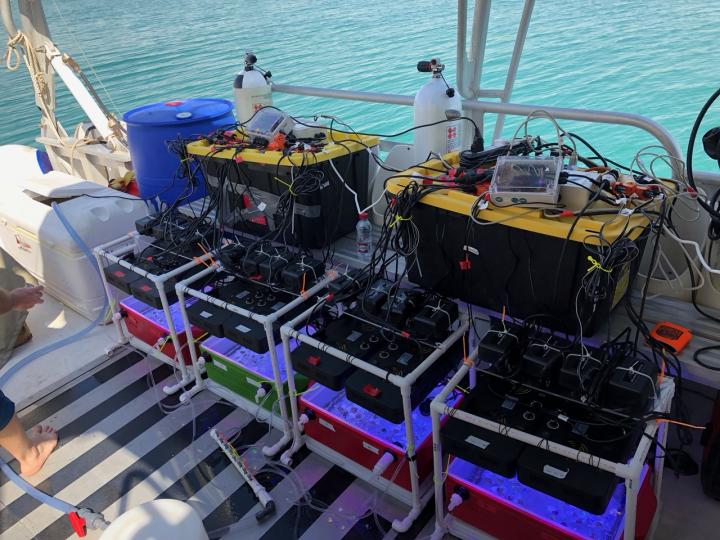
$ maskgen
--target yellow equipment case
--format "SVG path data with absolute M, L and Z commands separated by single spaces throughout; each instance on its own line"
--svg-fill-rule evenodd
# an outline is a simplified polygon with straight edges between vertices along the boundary
M 640 213 L 621 216 L 617 209 L 602 203 L 608 214 L 574 217 L 545 217 L 543 210 L 517 206 L 499 207 L 491 205 L 473 214 L 477 223 L 469 218 L 478 195 L 453 189 L 444 189 L 426 195 L 413 207 L 411 219 L 419 234 L 415 265 L 408 261 L 408 276 L 410 281 L 430 290 L 518 319 L 532 318 L 542 326 L 573 333 L 579 330 L 579 319 L 584 335 L 590 335 L 597 324 L 603 322 L 626 294 L 641 259 L 650 220 Z M 422 180 L 429 177 L 437 178 L 444 166 L 438 159 L 404 172 L 387 181 L 387 190 L 397 195 L 411 182 L 439 185 L 440 180 Z M 612 248 L 628 256 L 617 258 L 609 268 L 602 265 L 603 256 Z M 452 166 L 458 166 L 459 154 L 453 153 L 445 156 L 445 162 Z M 415 173 L 416 179 L 407 178 Z
M 353 193 L 343 185 L 343 180 L 356 194 L 360 208 L 367 206 L 369 177 L 374 170 L 368 150 L 377 147 L 378 137 L 364 136 L 333 130 L 324 146 L 309 151 L 301 146 L 294 152 L 216 145 L 206 138 L 187 144 L 188 155 L 201 169 L 207 184 L 209 197 L 215 197 L 221 215 L 219 219 L 225 226 L 263 237 L 282 229 L 283 235 L 272 239 L 309 248 L 324 247 L 353 230 L 357 221 L 357 208 Z M 241 144 L 243 140 L 242 132 L 235 132 L 232 137 Z M 341 178 L 332 169 L 331 161 Z

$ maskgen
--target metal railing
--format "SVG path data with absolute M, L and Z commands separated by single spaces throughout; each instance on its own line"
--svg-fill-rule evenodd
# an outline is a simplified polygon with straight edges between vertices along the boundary
M 522 13 L 519 21 L 512 54 L 502 89 L 485 89 L 481 88 L 482 71 L 488 34 L 491 6 L 491 0 L 476 0 L 474 9 L 471 37 L 470 51 L 466 50 L 467 36 L 468 0 L 458 0 L 458 20 L 456 54 L 457 73 L 456 78 L 458 90 L 464 98 L 472 100 L 480 98 L 498 98 L 502 104 L 509 102 L 512 93 L 530 22 L 532 13 L 534 9 L 535 0 L 525 0 Z M 504 115 L 500 114 L 497 118 L 493 139 L 500 137 L 504 123 Z
M 673 174 L 677 177 L 685 176 L 680 164 L 685 158 L 678 143 L 668 130 L 655 121 L 643 115 L 610 111 L 553 107 L 535 105 L 469 100 L 463 100 L 463 110 L 478 113 L 482 121 L 487 114 L 518 116 L 524 117 L 539 110 L 545 111 L 557 119 L 584 122 L 634 127 L 644 131 L 653 137 L 665 150 L 668 155 L 681 161 L 674 161 Z M 374 92 L 354 91 L 326 88 L 280 84 L 273 84 L 273 92 L 296 95 L 395 105 L 413 106 L 414 96 Z M 694 173 L 698 180 L 708 185 L 720 185 L 720 174 L 711 173 L 706 171 L 698 171 Z

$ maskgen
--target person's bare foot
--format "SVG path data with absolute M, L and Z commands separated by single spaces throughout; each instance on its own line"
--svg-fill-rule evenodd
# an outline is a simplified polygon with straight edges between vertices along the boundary
M 22 476 L 31 476 L 37 474 L 41 469 L 45 462 L 57 445 L 58 441 L 58 436 L 56 431 L 52 427 L 45 425 L 39 425 L 34 427 L 27 433 L 32 445 L 31 449 L 26 457 L 20 461 L 20 468 Z

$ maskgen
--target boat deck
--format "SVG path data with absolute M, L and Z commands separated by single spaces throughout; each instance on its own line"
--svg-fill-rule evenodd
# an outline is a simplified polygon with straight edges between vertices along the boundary
M 424 538 L 433 531 L 432 508 L 428 507 L 408 534 L 390 532 L 390 521 L 408 510 L 387 497 L 377 501 L 378 520 L 368 511 L 373 507 L 375 492 L 369 485 L 306 449 L 297 454 L 292 465 L 297 478 L 313 497 L 313 507 L 293 505 L 301 495 L 288 478 L 282 478 L 267 470 L 258 449 L 266 442 L 277 440 L 281 434 L 205 390 L 194 398 L 192 407 L 185 405 L 166 414 L 162 409 L 176 407 L 178 398 L 161 394 L 162 383 L 173 379 L 172 368 L 134 352 L 109 360 L 19 413 L 25 426 L 47 421 L 59 430 L 60 444 L 39 475 L 31 481 L 40 488 L 73 503 L 102 512 L 110 521 L 132 506 L 157 498 L 173 498 L 187 501 L 202 515 L 207 531 L 217 531 L 211 538 L 273 539 L 277 538 L 330 539 Z M 74 537 L 68 519 L 58 512 L 33 500 L 2 476 L 0 480 L 0 539 L 36 538 L 42 540 L 58 540 Z M 239 433 L 235 447 L 252 446 L 243 452 L 251 467 L 258 468 L 257 477 L 276 500 L 277 514 L 259 526 L 253 516 L 259 507 L 251 491 L 211 438 L 208 431 L 214 427 L 228 435 Z M 242 531 L 226 532 L 223 528 L 241 521 Z M 99 538 L 98 532 L 90 532 L 87 538 Z

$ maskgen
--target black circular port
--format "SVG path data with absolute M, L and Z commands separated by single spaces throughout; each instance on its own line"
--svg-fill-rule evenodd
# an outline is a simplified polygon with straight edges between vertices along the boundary
M 527 410 L 523 413 L 523 418 L 527 421 L 531 422 L 535 420 L 536 416 L 534 412 Z

